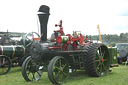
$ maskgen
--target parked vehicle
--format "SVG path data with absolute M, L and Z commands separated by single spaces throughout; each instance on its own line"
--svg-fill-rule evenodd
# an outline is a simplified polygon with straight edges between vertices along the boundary
M 126 61 L 128 57 L 128 43 L 118 43 L 114 46 L 117 48 L 117 55 L 118 63 L 121 64 L 121 63 Z
M 1 36 L 0 43 L 0 75 L 7 74 L 10 70 L 13 65 L 13 67 L 16 66 L 22 66 L 23 61 L 28 57 L 29 53 L 29 46 L 33 43 L 35 38 L 33 36 L 35 35 L 39 37 L 39 35 L 35 32 L 31 32 L 27 34 L 25 33 L 9 32 L 0 32 L 0 38 Z

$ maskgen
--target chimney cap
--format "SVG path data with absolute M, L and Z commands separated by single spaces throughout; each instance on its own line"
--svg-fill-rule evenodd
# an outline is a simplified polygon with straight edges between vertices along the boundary
M 45 5 L 41 5 L 38 11 L 40 15 L 41 14 L 51 14 L 49 12 L 50 8 L 49 7 Z

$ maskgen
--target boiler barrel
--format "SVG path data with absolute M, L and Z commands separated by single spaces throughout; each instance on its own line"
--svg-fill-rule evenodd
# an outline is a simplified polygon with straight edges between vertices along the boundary
M 4 46 L 0 45 L 0 55 L 5 55 L 12 58 L 13 57 L 23 57 L 25 54 L 25 47 L 22 45 L 8 45 Z

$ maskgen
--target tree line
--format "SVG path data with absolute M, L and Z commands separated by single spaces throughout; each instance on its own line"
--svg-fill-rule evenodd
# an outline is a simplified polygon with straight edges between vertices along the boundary
M 114 34 L 115 35 L 109 34 L 107 34 L 101 35 L 103 43 L 110 46 L 115 46 L 116 43 L 128 43 L 128 33 L 120 33 L 120 35 Z M 91 38 L 93 40 L 99 40 L 99 35 L 92 35 Z

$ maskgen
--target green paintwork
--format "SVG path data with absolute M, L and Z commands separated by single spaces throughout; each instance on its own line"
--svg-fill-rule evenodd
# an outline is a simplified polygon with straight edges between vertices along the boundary
M 70 39 L 66 36 L 61 36 L 62 40 L 62 43 L 67 43 L 69 40 Z
M 50 62 L 48 66 L 48 76 L 50 80 L 53 84 L 59 84 L 63 83 L 68 76 L 69 74 L 69 65 L 66 59 L 60 56 L 57 56 L 53 58 Z
M 1 50 L 0 55 L 5 55 L 11 57 L 9 58 L 16 57 L 23 57 L 25 53 L 25 49 L 23 45 L 10 45 L 6 46 L 0 46 Z
M 109 51 L 111 59 L 111 64 L 117 64 L 117 48 L 109 48 Z
M 106 46 L 102 46 L 98 47 L 98 49 L 96 50 L 95 61 L 95 65 L 96 71 L 99 77 L 100 76 L 106 76 L 107 75 L 110 64 L 110 60 L 109 62 L 110 59 L 108 50 Z

